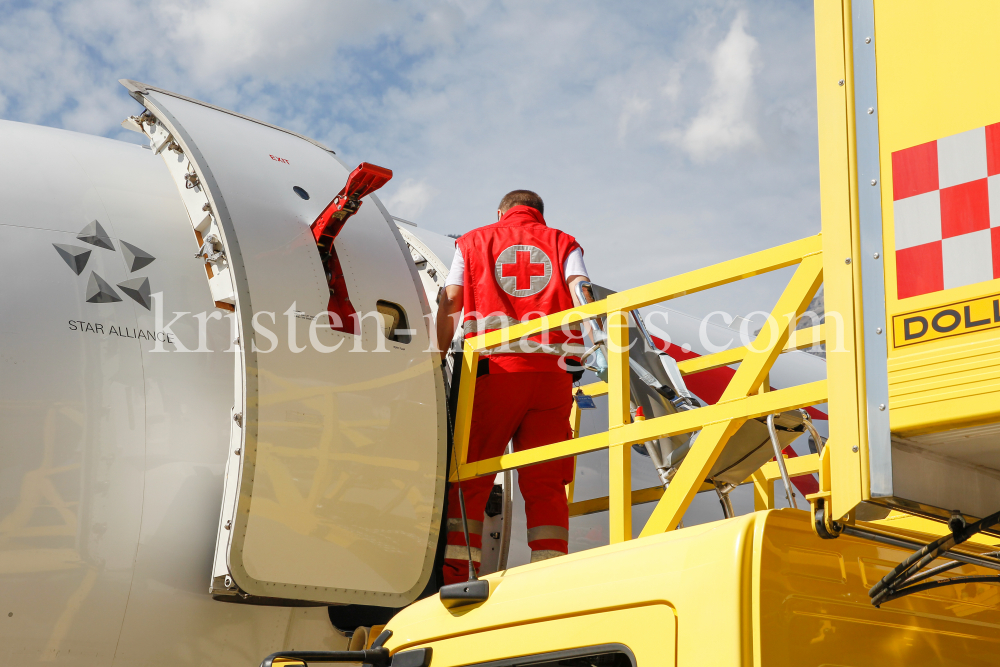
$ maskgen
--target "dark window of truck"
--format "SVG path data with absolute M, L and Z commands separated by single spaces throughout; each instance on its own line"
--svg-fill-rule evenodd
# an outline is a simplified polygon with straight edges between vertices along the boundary
M 607 644 L 533 655 L 475 664 L 466 667 L 627 667 L 636 667 L 635 658 L 630 649 L 620 644 Z

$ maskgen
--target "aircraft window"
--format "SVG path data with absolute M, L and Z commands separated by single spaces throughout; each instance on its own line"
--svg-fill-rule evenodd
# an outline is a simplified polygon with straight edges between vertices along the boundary
M 304 200 L 309 200 L 310 196 L 306 190 L 298 186 L 294 186 L 293 191 L 300 197 Z
M 377 310 L 381 317 L 383 322 L 383 335 L 389 340 L 405 344 L 411 342 L 411 334 L 409 329 L 405 312 L 402 307 L 397 304 L 379 299 L 376 304 Z
M 620 644 L 605 645 L 580 648 L 531 656 L 524 656 L 503 660 L 481 663 L 468 667 L 627 667 L 636 667 L 635 657 L 628 648 Z

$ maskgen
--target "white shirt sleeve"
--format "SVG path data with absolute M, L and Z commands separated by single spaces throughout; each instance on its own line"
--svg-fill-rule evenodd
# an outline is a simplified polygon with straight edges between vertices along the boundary
M 564 266 L 564 276 L 568 278 L 575 275 L 589 277 L 587 271 L 583 258 L 583 253 L 581 248 L 575 248 L 569 255 L 565 261 Z
M 445 283 L 445 287 L 455 285 L 464 286 L 465 263 L 460 249 L 456 248 L 452 263 Z M 584 262 L 582 249 L 578 248 L 571 252 L 564 263 L 564 276 L 568 277 L 575 275 L 588 276 L 587 270 Z
M 454 257 L 445 282 L 445 287 L 455 285 L 464 286 L 465 262 L 461 250 L 456 247 Z

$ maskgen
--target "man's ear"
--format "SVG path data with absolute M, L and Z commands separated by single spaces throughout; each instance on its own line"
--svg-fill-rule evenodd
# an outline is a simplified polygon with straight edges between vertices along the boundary
M 497 211 L 497 221 L 499 222 L 502 218 L 503 214 L 501 210 L 499 208 Z

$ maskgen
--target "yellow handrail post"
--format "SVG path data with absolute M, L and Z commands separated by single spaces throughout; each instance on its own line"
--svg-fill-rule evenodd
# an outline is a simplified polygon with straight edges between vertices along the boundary
M 572 438 L 575 439 L 579 437 L 581 417 L 581 411 L 575 399 L 573 400 L 570 417 L 569 419 L 572 432 Z M 566 486 L 567 503 L 572 503 L 574 499 L 575 483 L 577 459 L 574 455 L 572 459 L 573 473 L 570 481 Z
M 774 508 L 774 480 L 768 479 L 761 470 L 757 470 L 752 476 L 754 488 L 754 510 L 757 511 L 765 510 Z
M 479 358 L 479 350 L 467 339 L 462 360 L 461 377 L 453 442 L 456 449 L 455 455 L 459 466 L 465 465 L 468 461 L 468 446 L 471 429 L 472 413 Z
M 609 378 L 608 383 L 609 429 L 615 429 L 631 422 L 629 374 L 629 331 L 626 312 L 619 310 L 609 312 L 607 317 Z
M 609 432 L 631 422 L 630 405 L 630 381 L 628 355 L 629 330 L 626 312 L 619 310 L 608 313 L 607 319 L 609 362 L 608 396 L 609 414 Z M 628 540 L 632 538 L 631 516 L 631 446 L 620 444 L 609 447 L 609 534 L 611 544 Z

